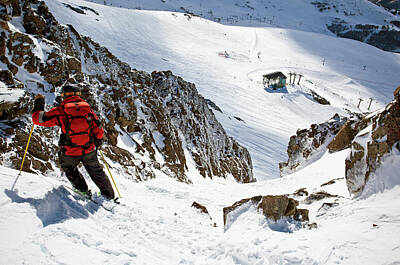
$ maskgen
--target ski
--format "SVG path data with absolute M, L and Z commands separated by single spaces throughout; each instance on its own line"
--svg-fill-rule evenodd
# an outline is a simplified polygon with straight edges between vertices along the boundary
M 86 196 L 85 194 L 70 187 L 63 185 L 66 188 L 83 199 L 90 201 L 98 205 L 107 211 L 112 212 L 115 207 L 121 203 L 117 200 L 120 198 L 117 198 L 113 200 L 107 200 L 99 196 Z
M 112 212 L 112 211 L 116 206 L 120 204 L 121 203 L 117 200 L 120 198 L 118 198 L 111 200 L 105 199 L 105 198 L 101 196 L 97 196 L 94 194 L 88 199 L 91 201 L 97 204 L 106 210 Z

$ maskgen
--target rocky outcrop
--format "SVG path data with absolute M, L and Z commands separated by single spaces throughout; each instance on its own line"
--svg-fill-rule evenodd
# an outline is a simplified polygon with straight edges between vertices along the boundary
M 194 201 L 191 206 L 192 207 L 198 210 L 201 214 L 205 216 L 206 218 L 207 219 L 211 221 L 210 225 L 214 226 L 212 227 L 217 227 L 217 224 L 214 222 L 212 222 L 212 218 L 208 211 L 206 207 L 201 204 Z
M 345 162 L 346 168 L 346 183 L 350 193 L 356 196 L 362 192 L 369 179 L 370 175 L 374 173 L 382 164 L 382 163 L 390 154 L 395 145 L 399 143 L 400 139 L 400 87 L 394 92 L 395 98 L 385 109 L 371 117 L 368 125 L 365 129 L 358 133 L 351 145 L 351 151 Z
M 239 201 L 235 203 L 231 206 L 223 208 L 224 225 L 227 227 L 231 225 L 239 215 L 246 211 L 253 206 L 257 211 L 261 211 L 266 218 L 275 222 L 283 218 L 288 218 L 296 221 L 303 222 L 309 221 L 308 213 L 308 209 L 298 209 L 298 201 L 283 195 L 274 196 L 270 195 L 266 196 L 257 196 Z
M 198 94 L 195 85 L 185 81 L 168 71 L 149 73 L 132 69 L 90 38 L 82 36 L 70 25 L 59 25 L 43 1 L 27 1 L 12 0 L 0 2 L 1 33 L 0 46 L 0 61 L 8 67 L 0 72 L 0 81 L 11 90 L 18 87 L 26 91 L 12 102 L 0 101 L 0 132 L 1 138 L 0 163 L 16 168 L 21 160 L 21 147 L 25 147 L 30 125 L 27 118 L 32 108 L 32 92 L 45 94 L 48 108 L 59 104 L 60 100 L 58 94 L 62 85 L 68 82 L 79 86 L 83 96 L 91 105 L 101 118 L 105 132 L 106 144 L 104 148 L 104 154 L 115 162 L 114 170 L 130 179 L 137 180 L 146 180 L 155 176 L 155 171 L 160 170 L 179 181 L 191 182 L 187 175 L 189 163 L 194 164 L 201 175 L 208 178 L 233 176 L 238 182 L 250 182 L 255 181 L 252 174 L 252 163 L 248 151 L 227 135 L 202 96 Z M 51 128 L 41 128 L 35 127 L 24 171 L 43 172 L 57 166 L 57 132 Z M 22 71 L 23 80 L 19 80 L 14 76 Z M 9 128 L 16 128 L 14 132 L 5 132 Z
M 206 207 L 200 204 L 201 203 L 193 202 L 191 207 L 198 209 L 201 213 L 209 215 L 209 213 Z
M 315 192 L 308 196 L 304 201 L 304 203 L 309 204 L 313 203 L 313 202 L 322 200 L 326 198 L 335 198 L 339 197 L 337 195 L 333 195 L 328 193 L 324 191 L 317 191 L 319 192 Z
M 327 26 L 330 31 L 340 37 L 361 41 L 386 51 L 398 52 L 400 49 L 400 32 L 397 28 L 392 28 L 386 25 L 367 25 L 360 24 L 354 25 L 350 25 L 343 21 L 335 22 Z
M 368 0 L 371 2 L 378 5 L 383 7 L 388 10 L 395 10 L 400 11 L 400 2 L 395 0 Z
M 322 105 L 330 105 L 330 102 L 326 99 L 318 94 L 313 90 L 310 89 L 310 92 L 312 96 L 315 101 Z
M 362 130 L 367 127 L 370 121 L 371 117 L 369 116 L 362 117 L 361 115 L 355 115 L 350 117 L 330 143 L 329 143 L 327 147 L 330 153 L 341 151 L 350 147 L 352 142 L 357 134 Z
M 347 118 L 335 114 L 330 120 L 324 123 L 311 125 L 311 129 L 298 130 L 295 135 L 290 138 L 287 151 L 288 155 L 288 161 L 279 164 L 281 177 L 294 172 L 302 168 L 319 155 L 323 154 L 325 152 L 325 148 L 330 142 L 347 120 Z

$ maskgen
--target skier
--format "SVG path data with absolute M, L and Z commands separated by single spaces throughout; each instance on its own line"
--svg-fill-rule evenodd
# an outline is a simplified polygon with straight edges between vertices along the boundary
M 114 191 L 108 178 L 98 160 L 97 155 L 97 148 L 101 148 L 104 130 L 101 126 L 99 119 L 86 101 L 79 97 L 80 93 L 79 88 L 73 85 L 65 85 L 62 89 L 62 94 L 63 100 L 61 104 L 46 112 L 44 111 L 45 101 L 45 97 L 39 94 L 35 97 L 32 118 L 34 124 L 46 127 L 60 126 L 62 131 L 59 142 L 60 149 L 59 154 L 59 160 L 62 171 L 64 171 L 68 179 L 76 190 L 88 197 L 92 195 L 85 180 L 77 168 L 78 164 L 82 162 L 90 177 L 100 190 L 102 196 L 109 200 L 114 199 Z

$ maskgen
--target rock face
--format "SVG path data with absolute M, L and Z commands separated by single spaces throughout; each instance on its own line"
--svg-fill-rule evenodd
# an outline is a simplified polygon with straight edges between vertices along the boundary
M 354 25 L 350 25 L 343 21 L 339 21 L 328 25 L 328 29 L 333 33 L 340 37 L 352 39 L 367 43 L 371 45 L 386 51 L 399 52 L 400 50 L 400 31 L 394 28 L 384 25 L 380 26 L 376 25 L 367 25 L 360 24 Z
M 353 140 L 357 134 L 367 126 L 370 121 L 370 117 L 363 117 L 360 115 L 355 115 L 350 117 L 330 143 L 329 143 L 327 147 L 330 153 L 341 151 L 350 147 Z
M 24 88 L 26 93 L 13 102 L 0 101 L 0 163 L 16 168 L 21 158 L 31 124 L 27 122 L 33 104 L 31 90 L 45 95 L 47 108 L 57 105 L 60 101 L 58 94 L 62 85 L 67 82 L 79 85 L 83 96 L 102 119 L 106 141 L 104 154 L 116 163 L 115 169 L 120 174 L 135 180 L 145 180 L 154 177 L 157 169 L 180 181 L 191 182 L 187 175 L 189 163 L 193 163 L 202 176 L 207 178 L 233 176 L 240 182 L 250 182 L 255 181 L 252 174 L 252 165 L 249 153 L 233 139 L 229 137 L 208 107 L 206 100 L 198 94 L 194 84 L 189 83 L 167 71 L 150 73 L 131 69 L 129 65 L 120 61 L 105 48 L 94 42 L 90 38 L 81 36 L 71 25 L 63 26 L 59 25 L 43 1 L 23 1 L 14 0 L 0 2 L 0 61 L 8 67 L 0 72 L 0 81 L 12 91 L 16 88 Z M 24 170 L 35 172 L 43 172 L 57 166 L 58 134 L 54 128 L 40 128 L 36 126 Z M 23 80 L 18 80 L 15 75 L 22 71 Z M 15 27 L 7 27 L 16 20 Z M 22 27 L 19 31 L 12 29 Z
M 400 2 L 396 0 L 368 0 L 371 2 L 378 5 L 383 7 L 389 10 L 396 10 L 400 11 Z
M 366 128 L 357 134 L 351 145 L 351 151 L 346 160 L 346 182 L 350 193 L 356 196 L 362 192 L 369 179 L 370 175 L 380 167 L 382 163 L 390 154 L 395 145 L 398 145 L 400 140 L 400 87 L 394 92 L 395 100 L 390 103 L 384 110 L 370 118 L 370 122 Z
M 329 1 L 325 0 L 323 1 L 317 0 L 310 2 L 321 12 L 329 12 L 329 16 L 332 20 L 326 24 L 328 30 L 335 34 L 339 37 L 351 39 L 366 43 L 386 51 L 396 52 L 400 52 L 400 29 L 397 25 L 398 21 L 385 21 L 381 24 L 355 24 L 350 17 L 357 16 L 364 16 L 363 12 L 365 11 L 358 8 L 353 8 L 356 6 L 348 6 L 341 4 L 340 5 L 335 1 Z M 368 0 L 374 3 L 385 8 L 394 15 L 400 14 L 400 3 L 396 0 Z M 332 15 L 336 13 L 338 16 Z
M 254 206 L 258 210 L 262 211 L 263 215 L 268 219 L 272 220 L 276 222 L 281 219 L 286 217 L 298 221 L 302 222 L 309 221 L 308 213 L 308 209 L 297 209 L 298 201 L 288 197 L 284 195 L 280 195 L 276 196 L 269 195 L 267 196 L 257 196 L 239 201 L 235 203 L 231 206 L 223 208 L 224 222 L 225 227 L 229 226 L 236 219 L 237 215 L 239 215 L 248 209 L 249 207 Z
M 322 200 L 326 198 L 335 198 L 339 196 L 335 195 L 332 195 L 324 191 L 317 191 L 319 192 L 315 192 L 308 196 L 304 201 L 304 203 L 309 204 L 313 203 L 314 201 L 318 201 Z
M 311 125 L 311 129 L 298 130 L 296 134 L 290 138 L 287 151 L 288 155 L 288 161 L 279 164 L 281 176 L 284 176 L 300 169 L 307 165 L 314 158 L 324 153 L 326 145 L 330 142 L 347 120 L 347 118 L 335 114 L 330 120 L 324 123 Z

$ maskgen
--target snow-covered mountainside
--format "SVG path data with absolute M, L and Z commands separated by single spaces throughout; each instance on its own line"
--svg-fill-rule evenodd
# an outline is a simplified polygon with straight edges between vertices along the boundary
M 108 48 L 114 55 L 124 60 L 133 68 L 151 72 L 155 70 L 169 70 L 190 82 L 195 83 L 198 90 L 204 97 L 213 101 L 223 112 L 214 111 L 217 118 L 222 124 L 228 134 L 236 139 L 249 150 L 254 168 L 254 174 L 258 180 L 276 178 L 280 176 L 278 163 L 287 160 L 287 144 L 290 138 L 299 129 L 308 128 L 311 124 L 324 122 L 329 119 L 336 113 L 346 117 L 349 112 L 372 111 L 385 107 L 393 98 L 393 91 L 400 83 L 400 55 L 385 52 L 359 42 L 313 33 L 281 28 L 260 28 L 227 26 L 197 17 L 189 18 L 182 13 L 145 11 L 112 7 L 87 2 L 69 1 L 47 1 L 50 10 L 61 23 L 73 25 L 81 34 L 86 35 Z M 286 90 L 274 91 L 262 88 L 262 75 L 280 70 L 289 77 L 289 73 L 303 74 L 300 84 L 290 85 Z M 313 99 L 312 91 L 328 100 L 331 105 L 321 105 Z M 65 4 L 83 9 L 85 14 L 77 13 Z M 312 23 L 312 17 L 305 20 Z M 89 8 L 86 12 L 82 7 Z
M 233 1 L 227 0 L 208 1 L 186 0 L 116 0 L 112 1 L 96 0 L 88 0 L 88 1 L 111 6 L 125 8 L 143 10 L 155 10 L 170 11 L 186 13 L 186 17 L 196 16 L 227 25 L 259 27 L 281 27 L 330 35 L 334 34 L 341 37 L 358 40 L 388 51 L 400 52 L 400 23 L 398 3 L 387 3 L 391 1 L 375 1 L 377 5 L 367 0 L 356 0 L 352 1 L 344 0 L 293 0 L 289 1 L 273 0 L 237 0 Z M 381 7 L 381 3 L 385 8 Z
M 246 10 L 254 3 L 272 4 L 271 13 L 280 24 L 262 25 L 247 21 L 245 26 L 226 25 L 184 13 L 157 10 L 164 4 L 179 4 L 190 12 L 189 3 L 205 6 L 205 1 L 122 1 L 45 0 L 48 9 L 39 1 L 0 0 L 1 29 L 0 50 L 4 55 L 0 64 L 0 118 L 1 130 L 0 149 L 4 165 L 0 167 L 0 264 L 228 264 L 350 264 L 400 264 L 400 203 L 400 152 L 397 148 L 398 98 L 393 101 L 393 91 L 400 83 L 400 56 L 356 41 L 329 36 L 320 22 L 331 9 L 320 11 L 308 1 L 245 1 L 207 1 L 207 7 L 212 5 L 221 15 Z M 56 102 L 57 91 L 66 78 L 84 85 L 83 92 L 106 123 L 107 140 L 104 151 L 122 198 L 112 213 L 72 193 L 68 182 L 52 161 L 56 160 L 57 130 L 35 128 L 27 164 L 36 174 L 24 172 L 18 177 L 18 171 L 9 168 L 19 166 L 27 138 L 31 97 L 26 94 L 45 93 L 48 105 Z M 263 74 L 280 71 L 288 76 L 286 88 L 275 90 L 263 86 Z M 382 16 L 370 14 L 361 16 L 349 16 L 355 23 L 379 21 Z M 299 165 L 280 178 L 279 162 L 286 161 L 295 165 L 299 159 Z M 349 7 L 368 3 L 364 1 L 334 1 Z M 131 8 L 136 3 L 142 8 L 152 5 L 152 12 Z M 98 190 L 82 169 L 92 191 Z M 372 12 L 381 10 L 371 5 Z
M 3 16 L 1 34 L 3 38 L 1 52 L 3 84 L 10 88 L 3 93 L 15 95 L 11 102 L 2 99 L 0 103 L 1 115 L 1 163 L 17 168 L 22 157 L 30 125 L 26 123 L 32 104 L 33 94 L 41 93 L 46 95 L 47 103 L 52 106 L 57 103 L 57 90 L 67 82 L 79 84 L 86 98 L 103 119 L 108 144 L 105 153 L 118 165 L 119 173 L 133 179 L 144 180 L 154 177 L 154 171 L 159 170 L 181 181 L 191 182 L 186 173 L 191 170 L 190 165 L 203 176 L 211 178 L 233 176 L 240 182 L 253 182 L 251 159 L 248 151 L 227 135 L 202 96 L 198 94 L 194 84 L 189 83 L 167 71 L 148 73 L 131 69 L 127 64 L 120 61 L 106 49 L 86 37 L 82 37 L 71 25 L 61 27 L 49 11 L 44 2 L 26 2 L 22 7 L 22 2 L 15 1 L 2 10 Z M 56 157 L 58 136 L 54 129 L 35 129 L 24 171 L 33 172 L 57 169 Z M 25 89 L 25 95 L 20 93 L 21 88 Z M 19 87 L 16 94 L 13 89 Z

